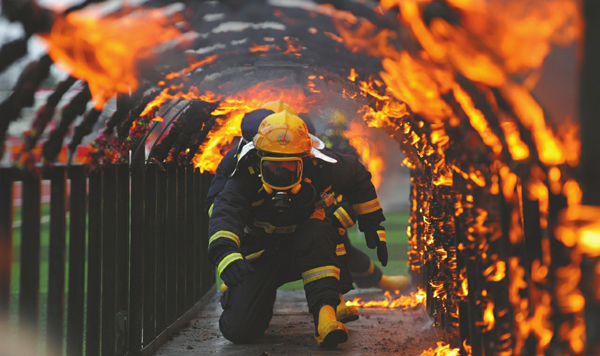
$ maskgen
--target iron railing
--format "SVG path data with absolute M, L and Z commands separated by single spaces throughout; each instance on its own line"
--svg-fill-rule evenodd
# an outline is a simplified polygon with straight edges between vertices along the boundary
M 110 165 L 88 172 L 88 167 L 83 165 L 45 167 L 36 172 L 9 167 L 0 168 L 0 252 L 5 251 L 0 256 L 0 316 L 14 320 L 20 326 L 26 326 L 31 330 L 38 330 L 40 320 L 45 321 L 45 335 L 38 335 L 46 344 L 41 347 L 56 355 L 150 355 L 194 314 L 206 293 L 214 288 L 215 278 L 214 267 L 207 261 L 207 231 L 208 219 L 202 206 L 212 177 L 190 166 L 167 165 L 162 169 L 155 165 L 144 165 L 141 160 L 139 165 Z M 50 180 L 49 229 L 42 229 L 42 202 L 42 180 Z M 47 259 L 47 293 L 40 293 L 40 266 L 45 260 L 45 244 L 41 243 L 46 232 L 49 236 Z M 20 184 L 22 192 L 21 216 L 13 205 L 15 187 Z M 11 291 L 11 266 L 19 266 L 19 289 Z M 40 304 L 47 302 L 45 315 L 40 315 Z M 20 228 L 15 224 L 15 220 L 21 220 Z M 20 234 L 20 244 L 15 240 Z M 68 283 L 64 282 L 68 272 Z

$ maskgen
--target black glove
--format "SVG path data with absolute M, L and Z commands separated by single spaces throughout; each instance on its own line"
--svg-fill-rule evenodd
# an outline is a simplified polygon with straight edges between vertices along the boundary
M 388 254 L 386 240 L 385 229 L 380 225 L 366 226 L 363 230 L 367 246 L 372 249 L 377 248 L 377 254 L 378 258 L 382 265 L 382 266 L 386 266 L 388 261 Z
M 248 261 L 235 249 L 230 249 L 223 253 L 222 253 L 219 259 L 218 268 L 219 274 L 221 278 L 228 287 L 232 287 L 236 286 L 243 281 L 243 278 L 249 273 L 254 273 L 255 271 Z

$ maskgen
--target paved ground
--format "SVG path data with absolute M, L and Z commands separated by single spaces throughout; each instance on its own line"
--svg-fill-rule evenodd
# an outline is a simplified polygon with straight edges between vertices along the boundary
M 260 356 L 277 355 L 293 356 L 298 355 L 395 355 L 418 356 L 425 350 L 435 346 L 436 336 L 429 318 L 422 308 L 406 311 L 400 310 L 365 308 L 361 310 L 361 318 L 357 321 L 348 324 L 350 335 L 349 341 L 331 350 L 319 349 L 313 337 L 314 325 L 307 308 L 303 290 L 279 290 L 275 307 L 275 314 L 270 327 L 265 336 L 256 343 L 247 345 L 236 345 L 223 338 L 218 328 L 218 319 L 222 310 L 218 301 L 220 293 L 216 293 L 198 315 L 183 329 L 154 354 L 158 356 L 242 355 Z M 383 292 L 371 290 L 356 290 L 347 295 L 348 301 L 358 296 L 366 300 L 384 300 Z

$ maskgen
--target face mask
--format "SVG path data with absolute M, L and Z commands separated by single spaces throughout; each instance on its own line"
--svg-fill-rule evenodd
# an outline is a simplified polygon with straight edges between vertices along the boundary
M 299 190 L 303 171 L 303 163 L 301 158 L 297 157 L 262 157 L 260 163 L 261 177 L 265 191 L 270 194 L 274 191 L 282 192 L 289 190 L 292 194 L 296 194 Z

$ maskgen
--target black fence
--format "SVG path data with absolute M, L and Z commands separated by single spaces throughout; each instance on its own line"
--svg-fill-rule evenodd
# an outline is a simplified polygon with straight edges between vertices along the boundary
M 36 335 L 47 344 L 41 346 L 54 355 L 150 355 L 178 328 L 189 320 L 202 302 L 202 297 L 214 288 L 215 278 L 214 267 L 207 261 L 208 219 L 202 206 L 211 180 L 210 174 L 202 174 L 191 166 L 128 165 L 122 164 L 91 171 L 84 165 L 44 167 L 39 173 L 13 168 L 0 168 L 0 316 L 6 319 L 11 315 L 19 326 L 26 326 L 31 330 L 45 330 L 45 335 Z M 50 180 L 49 229 L 44 228 L 49 216 L 43 216 L 42 180 Z M 11 290 L 11 266 L 19 266 L 19 291 Z M 21 189 L 22 202 L 20 209 L 13 206 L 14 193 Z M 40 293 L 40 278 L 47 278 L 47 293 Z M 40 321 L 45 322 L 46 328 L 37 328 Z M 14 223 L 21 220 L 20 229 Z M 40 310 L 46 310 L 45 315 L 40 315 Z

